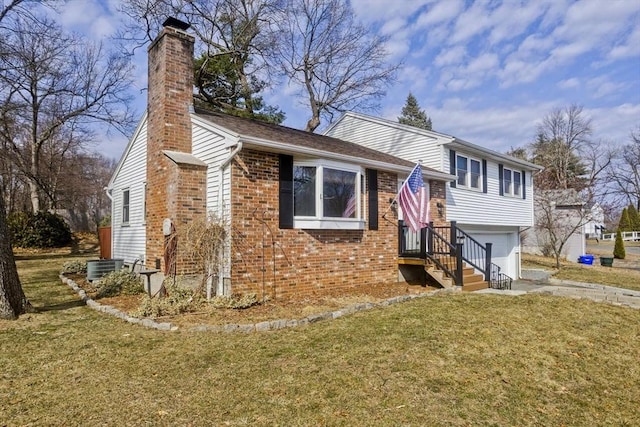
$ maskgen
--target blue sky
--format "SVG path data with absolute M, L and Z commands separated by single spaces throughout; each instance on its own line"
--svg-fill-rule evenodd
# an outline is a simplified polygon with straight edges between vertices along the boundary
M 640 126 L 640 0 L 591 0 L 477 1 L 451 0 L 351 0 L 357 18 L 388 38 L 389 61 L 405 63 L 396 84 L 389 88 L 376 115 L 393 120 L 397 119 L 410 91 L 415 95 L 420 105 L 432 119 L 435 130 L 502 152 L 531 142 L 535 138 L 537 124 L 550 110 L 574 104 L 582 105 L 586 116 L 591 117 L 595 139 L 610 144 L 623 144 L 629 142 L 629 133 Z M 73 0 L 64 5 L 60 18 L 64 25 L 106 42 L 119 24 L 116 6 L 120 0 Z M 306 104 L 284 82 L 266 95 L 267 102 L 278 106 L 287 113 L 286 125 L 303 129 L 306 119 Z M 146 103 L 146 58 L 144 52 L 137 57 L 136 108 L 141 116 Z M 114 136 L 102 141 L 98 149 L 108 156 L 119 158 L 126 145 L 126 138 Z

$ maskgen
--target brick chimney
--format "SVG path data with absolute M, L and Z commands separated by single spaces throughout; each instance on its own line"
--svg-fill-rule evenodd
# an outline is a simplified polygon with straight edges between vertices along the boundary
M 192 157 L 192 135 L 190 114 L 193 108 L 193 65 L 194 37 L 185 32 L 190 25 L 170 17 L 165 22 L 160 33 L 148 49 L 147 159 L 146 222 L 146 265 L 153 268 L 159 261 L 163 272 L 168 273 L 165 261 L 166 246 L 171 243 L 163 231 L 163 223 L 168 219 L 179 234 L 181 227 L 206 214 L 206 166 Z M 178 246 L 176 269 L 177 274 L 191 273 L 194 266 L 182 259 Z

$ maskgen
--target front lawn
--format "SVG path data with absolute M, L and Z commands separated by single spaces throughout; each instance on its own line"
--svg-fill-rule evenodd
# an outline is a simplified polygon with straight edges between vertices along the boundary
M 551 258 L 526 254 L 522 254 L 522 268 L 545 269 L 556 273 L 552 276 L 558 279 L 614 286 L 635 290 L 640 290 L 640 256 L 628 251 L 627 257 L 623 260 L 614 259 L 613 267 L 604 267 L 600 265 L 599 256 L 612 256 L 613 243 L 608 242 L 602 242 L 588 241 L 587 253 L 595 254 L 594 265 L 586 265 L 562 260 L 560 271 L 555 272 L 555 259 Z M 626 242 L 626 247 L 639 249 L 640 243 L 636 242 Z
M 18 261 L 26 293 L 39 311 L 14 321 L 0 321 L 0 425 L 290 425 L 640 425 L 639 399 L 640 310 L 550 296 L 530 295 L 517 297 L 471 294 L 446 295 L 426 298 L 294 329 L 265 333 L 235 334 L 155 331 L 135 326 L 89 309 L 56 277 L 65 258 Z

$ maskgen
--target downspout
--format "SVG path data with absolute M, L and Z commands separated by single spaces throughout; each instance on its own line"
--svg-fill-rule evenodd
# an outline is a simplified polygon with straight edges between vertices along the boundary
M 106 192 L 105 193 L 111 202 L 111 210 L 110 208 L 111 216 L 111 249 L 110 247 L 111 256 L 113 259 L 114 249 L 114 233 L 113 222 L 114 218 L 113 205 L 113 198 L 111 194 L 111 190 L 109 187 L 105 187 L 102 189 Z
M 224 181 L 224 170 L 231 162 L 235 157 L 243 148 L 243 142 L 239 141 L 236 146 L 225 160 L 220 164 L 219 171 L 220 176 L 218 190 L 218 215 L 219 219 L 223 218 L 224 211 L 223 207 Z M 216 294 L 220 295 L 224 293 L 224 265 L 225 255 L 221 259 L 221 264 L 218 270 L 219 272 L 218 277 L 217 290 Z M 211 297 L 212 278 L 209 278 L 207 282 L 207 298 Z
M 224 170 L 243 147 L 243 142 L 240 141 L 225 160 L 221 164 L 219 168 L 220 174 L 220 179 L 218 199 L 218 213 L 220 218 L 222 218 L 223 212 L 223 205 L 222 201 L 223 193 L 224 179 L 223 174 Z

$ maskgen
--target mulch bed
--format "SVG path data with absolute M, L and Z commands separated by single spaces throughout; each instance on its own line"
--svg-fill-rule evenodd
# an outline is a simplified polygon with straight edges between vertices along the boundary
M 321 290 L 299 299 L 287 298 L 266 301 L 244 309 L 234 309 L 216 308 L 208 304 L 203 304 L 194 311 L 173 316 L 166 316 L 155 318 L 159 322 L 168 322 L 183 328 L 193 326 L 202 325 L 246 324 L 282 319 L 300 319 L 310 315 L 331 311 L 359 303 L 377 303 L 393 297 L 412 294 L 417 294 L 437 290 L 433 288 L 396 283 L 376 283 L 338 289 L 326 290 Z M 86 292 L 89 297 L 104 305 L 109 305 L 125 313 L 131 313 L 139 308 L 146 295 L 127 295 L 96 299 L 97 288 L 94 284 L 86 280 L 86 276 L 78 274 L 68 274 L 67 277 L 71 279 Z

